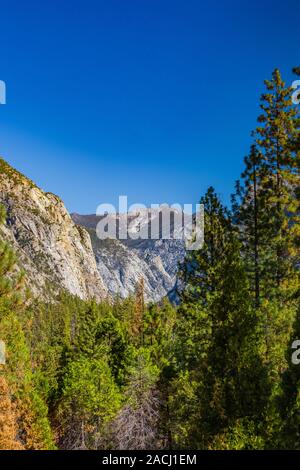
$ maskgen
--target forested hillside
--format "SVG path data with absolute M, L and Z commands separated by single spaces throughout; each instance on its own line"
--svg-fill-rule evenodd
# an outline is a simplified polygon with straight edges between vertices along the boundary
M 25 285 L 26 273 L 17 269 L 18 255 L 7 242 L 0 241 L 0 339 L 6 344 L 6 363 L 0 366 L 0 449 L 300 449 L 300 366 L 292 362 L 292 343 L 300 337 L 300 286 L 299 282 L 300 238 L 300 122 L 299 107 L 292 103 L 292 90 L 285 83 L 276 69 L 265 85 L 265 91 L 260 100 L 261 111 L 241 177 L 232 196 L 232 208 L 223 207 L 216 190 L 210 187 L 200 200 L 205 206 L 205 244 L 200 250 L 189 252 L 180 268 L 180 304 L 175 308 L 167 300 L 151 304 L 145 304 L 143 277 L 137 282 L 135 294 L 125 299 L 84 300 L 63 290 L 48 302 L 35 297 Z M 6 225 L 7 215 L 1 205 L 1 225 Z

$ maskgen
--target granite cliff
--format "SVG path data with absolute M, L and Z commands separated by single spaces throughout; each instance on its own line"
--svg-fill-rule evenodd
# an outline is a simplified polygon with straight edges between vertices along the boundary
M 91 244 L 90 236 L 84 228 L 75 224 L 69 214 L 60 198 L 54 194 L 44 192 L 30 180 L 7 164 L 4 160 L 0 159 L 0 203 L 5 206 L 7 213 L 7 224 L 1 228 L 1 235 L 12 245 L 18 256 L 20 265 L 24 268 L 27 274 L 26 278 L 34 294 L 41 295 L 46 298 L 62 288 L 84 299 L 95 298 L 99 300 L 107 295 L 107 290 L 98 271 Z

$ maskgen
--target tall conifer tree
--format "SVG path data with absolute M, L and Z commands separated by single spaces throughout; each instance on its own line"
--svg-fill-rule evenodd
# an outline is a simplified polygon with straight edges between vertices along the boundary
M 299 222 L 294 192 L 299 176 L 296 155 L 290 144 L 296 138 L 296 130 L 295 125 L 296 111 L 291 99 L 292 89 L 286 86 L 277 68 L 273 73 L 271 80 L 265 80 L 266 92 L 261 97 L 261 105 L 262 113 L 258 119 L 260 124 L 257 128 L 255 133 L 258 150 L 262 154 L 264 173 L 260 183 L 260 190 L 265 200 L 264 208 L 266 220 L 265 229 L 269 239 L 268 252 L 268 269 L 266 283 L 266 287 L 271 295 L 279 296 L 283 289 L 288 295 L 294 291 L 295 255 L 293 248 L 293 233 L 290 227 Z

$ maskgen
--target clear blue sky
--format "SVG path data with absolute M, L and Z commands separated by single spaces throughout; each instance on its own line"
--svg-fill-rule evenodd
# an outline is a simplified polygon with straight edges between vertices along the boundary
M 214 185 L 226 203 L 242 168 L 242 160 L 251 142 L 250 132 L 255 126 L 263 80 L 269 77 L 274 67 L 279 67 L 288 82 L 292 81 L 291 68 L 300 64 L 300 0 L 89 0 L 71 1 L 63 0 L 26 1 L 2 0 L 0 7 L 1 22 L 0 35 L 1 52 L 0 77 L 7 85 L 7 104 L 0 107 L 0 154 L 44 189 L 58 194 L 63 198 L 69 210 L 84 213 L 95 212 L 97 205 L 104 202 L 115 203 L 119 194 L 127 194 L 131 203 L 195 203 L 210 184 Z

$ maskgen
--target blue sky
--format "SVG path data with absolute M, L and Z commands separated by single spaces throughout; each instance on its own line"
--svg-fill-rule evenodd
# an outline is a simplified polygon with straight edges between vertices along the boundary
M 0 77 L 7 84 L 7 105 L 0 105 L 0 154 L 44 189 L 60 195 L 71 212 L 94 213 L 97 205 L 106 202 L 116 204 L 119 195 L 128 195 L 129 203 L 195 203 L 211 183 L 226 203 L 242 168 L 242 161 L 251 143 L 250 132 L 255 126 L 258 113 L 258 98 L 263 89 L 263 80 L 269 77 L 274 67 L 279 67 L 288 83 L 294 80 L 290 68 L 300 64 L 299 0 L 204 0 L 145 0 L 25 1 L 4 0 L 0 5 L 1 24 L 0 33 L 1 52 Z

